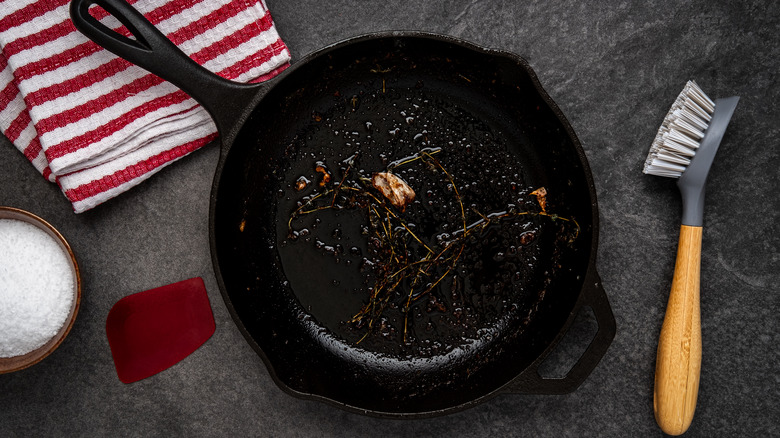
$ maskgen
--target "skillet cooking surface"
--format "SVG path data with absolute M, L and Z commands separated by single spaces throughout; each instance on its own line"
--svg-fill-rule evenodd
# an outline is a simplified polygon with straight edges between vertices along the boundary
M 503 386 L 540 355 L 562 328 L 579 294 L 590 256 L 592 233 L 591 200 L 580 158 L 569 134 L 518 60 L 432 38 L 364 40 L 320 55 L 294 67 L 270 92 L 245 124 L 229 152 L 218 182 L 214 228 L 219 266 L 233 309 L 275 378 L 292 392 L 322 396 L 340 403 L 383 412 L 424 412 L 468 403 Z M 469 225 L 508 209 L 540 211 L 537 199 L 528 193 L 539 186 L 548 189 L 547 210 L 579 223 L 579 235 L 574 242 L 571 223 L 539 216 L 520 216 L 504 219 L 472 235 L 452 271 L 440 264 L 435 278 L 444 278 L 432 291 L 412 304 L 406 321 L 405 293 L 394 295 L 367 335 L 367 324 L 346 323 L 365 305 L 378 277 L 377 252 L 370 240 L 374 235 L 366 208 L 329 208 L 296 218 L 288 229 L 288 220 L 301 201 L 323 192 L 321 164 L 334 181 L 355 180 L 386 169 L 391 162 L 421 153 L 431 151 L 436 161 L 420 159 L 395 170 L 418 194 L 403 216 L 422 241 L 432 247 L 453 238 L 464 218 Z M 423 245 L 410 240 L 410 253 L 420 254 Z M 452 177 L 459 194 L 454 194 L 444 170 Z M 295 186 L 301 176 L 306 187 Z

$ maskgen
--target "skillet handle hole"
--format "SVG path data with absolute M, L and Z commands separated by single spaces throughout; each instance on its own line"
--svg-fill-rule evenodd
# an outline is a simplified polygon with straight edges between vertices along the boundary
M 93 3 L 88 9 L 89 15 L 96 19 L 107 28 L 128 39 L 133 41 L 137 41 L 137 39 L 133 33 L 113 15 L 101 6 Z
M 598 331 L 599 326 L 594 313 L 590 306 L 583 306 L 578 313 L 568 331 L 553 350 L 538 367 L 538 372 L 541 377 L 547 379 L 560 379 L 566 377 L 577 362 L 583 355 Z

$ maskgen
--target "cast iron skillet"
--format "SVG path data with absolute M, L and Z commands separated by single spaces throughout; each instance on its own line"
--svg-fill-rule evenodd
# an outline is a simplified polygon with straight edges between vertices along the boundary
M 597 365 L 615 335 L 615 321 L 595 268 L 598 233 L 598 213 L 594 186 L 585 155 L 569 123 L 541 86 L 527 62 L 514 54 L 484 49 L 450 37 L 414 32 L 392 32 L 357 37 L 313 53 L 264 84 L 240 84 L 220 78 L 191 61 L 130 6 L 120 0 L 74 0 L 70 12 L 77 28 L 103 47 L 179 86 L 212 114 L 221 135 L 222 151 L 215 175 L 210 204 L 210 240 L 216 276 L 226 305 L 242 333 L 266 364 L 275 382 L 291 395 L 328 402 L 348 410 L 373 415 L 407 417 L 436 415 L 467 408 L 502 392 L 565 393 L 574 390 Z M 310 169 L 316 159 L 335 169 L 358 150 L 364 167 L 376 169 L 391 159 L 431 146 L 442 147 L 440 159 L 462 178 L 478 176 L 463 192 L 482 202 L 508 186 L 547 187 L 549 207 L 562 217 L 574 218 L 580 225 L 579 237 L 568 243 L 560 221 L 543 220 L 521 226 L 534 226 L 535 241 L 517 255 L 501 245 L 513 245 L 515 236 L 486 231 L 475 244 L 485 255 L 461 271 L 476 291 L 457 301 L 442 293 L 440 299 L 450 309 L 440 315 L 420 303 L 410 327 L 419 345 L 408 348 L 397 341 L 398 321 L 387 321 L 392 342 L 370 339 L 358 344 L 343 322 L 366 297 L 366 280 L 348 267 L 368 249 L 358 230 L 364 218 L 353 212 L 324 212 L 315 224 L 322 233 L 316 246 L 290 241 L 286 222 L 298 196 L 291 188 L 295 175 L 319 176 Z M 592 309 L 599 326 L 595 338 L 563 379 L 542 379 L 537 370 L 585 306 Z M 127 27 L 135 38 L 126 38 L 99 23 L 87 11 L 93 3 L 103 7 Z M 460 305 L 476 319 L 460 333 L 438 328 L 455 317 L 452 309 Z M 508 262 L 517 272 L 514 278 L 500 278 Z M 419 227 L 437 227 L 435 218 Z M 448 286 L 455 292 L 457 279 Z

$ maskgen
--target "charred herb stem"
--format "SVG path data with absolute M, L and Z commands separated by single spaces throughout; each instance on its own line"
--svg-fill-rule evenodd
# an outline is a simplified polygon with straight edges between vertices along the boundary
M 413 226 L 402 217 L 405 205 L 398 206 L 369 179 L 354 171 L 357 153 L 350 158 L 338 183 L 328 180 L 331 187 L 323 186 L 323 191 L 307 198 L 292 212 L 288 221 L 289 235 L 294 236 L 293 223 L 299 217 L 331 209 L 364 209 L 368 218 L 370 249 L 374 254 L 373 264 L 375 280 L 367 301 L 347 322 L 366 331 L 356 343 L 362 342 L 381 323 L 384 327 L 383 314 L 392 301 L 396 305 L 403 305 L 403 343 L 409 342 L 410 314 L 415 303 L 434 292 L 447 277 L 452 276 L 471 237 L 487 228 L 504 220 L 523 216 L 546 217 L 553 221 L 561 221 L 573 224 L 571 242 L 578 237 L 581 228 L 574 218 L 562 217 L 547 211 L 546 190 L 543 186 L 528 194 L 536 197 L 540 211 L 517 211 L 512 208 L 505 211 L 486 214 L 475 208 L 470 210 L 480 218 L 468 225 L 464 203 L 454 178 L 434 155 L 442 152 L 440 148 L 422 149 L 412 156 L 399 160 L 388 165 L 383 182 L 400 183 L 392 173 L 394 169 L 420 161 L 427 164 L 430 170 L 443 174 L 460 211 L 459 227 L 446 242 L 428 244 L 416 233 Z M 323 199 L 329 196 L 329 202 Z M 408 292 L 401 291 L 408 288 Z

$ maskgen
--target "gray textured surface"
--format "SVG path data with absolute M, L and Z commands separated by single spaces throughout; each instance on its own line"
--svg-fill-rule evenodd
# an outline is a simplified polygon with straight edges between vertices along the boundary
M 777 436 L 780 425 L 780 372 L 778 362 L 778 286 L 780 278 L 779 188 L 780 10 L 776 2 L 604 2 L 594 5 L 571 1 L 333 1 L 267 0 L 280 31 L 296 59 L 320 47 L 348 37 L 377 30 L 424 30 L 454 35 L 481 45 L 513 51 L 525 57 L 578 133 L 590 162 L 599 196 L 601 227 L 598 267 L 617 319 L 618 334 L 600 365 L 575 393 L 562 396 L 502 395 L 470 410 L 441 418 L 407 421 L 377 419 L 346 413 L 324 404 L 292 398 L 274 385 L 260 360 L 241 337 L 221 300 L 211 266 L 207 235 L 207 200 L 218 152 L 213 146 L 194 153 L 128 193 L 88 213 L 76 216 L 56 187 L 46 182 L 4 138 L 0 147 L 0 204 L 27 209 L 48 219 L 71 241 L 83 271 L 84 296 L 79 317 L 69 337 L 53 355 L 29 369 L 0 377 L 0 436 L 61 435 L 103 435 L 416 436 L 661 436 L 652 415 L 652 384 L 656 345 L 671 280 L 679 223 L 680 199 L 672 180 L 641 175 L 641 166 L 660 120 L 687 79 L 694 78 L 712 98 L 739 94 L 742 98 L 709 177 L 702 261 L 703 370 L 697 412 L 688 436 Z M 216 334 L 190 357 L 165 372 L 135 384 L 123 385 L 116 377 L 103 326 L 110 307 L 125 295 L 199 275 L 206 281 L 217 324 Z

